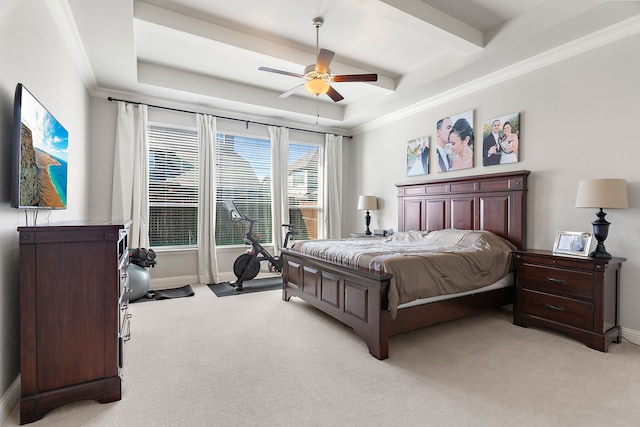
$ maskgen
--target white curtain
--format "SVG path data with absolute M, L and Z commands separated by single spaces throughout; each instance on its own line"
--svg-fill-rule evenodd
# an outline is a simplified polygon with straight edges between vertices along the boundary
M 197 123 L 199 147 L 199 184 L 198 207 L 198 267 L 199 281 L 204 284 L 219 283 L 218 269 L 215 244 L 216 195 L 216 170 L 215 159 L 217 126 L 215 116 L 197 114 Z
M 116 140 L 115 144 L 111 220 L 133 220 L 130 230 L 129 243 L 130 248 L 144 247 L 149 248 L 148 226 L 149 218 L 148 186 L 148 140 L 147 127 L 148 123 L 147 106 L 140 104 L 128 104 L 119 100 L 116 128 Z
M 324 216 L 324 225 L 323 229 L 324 235 L 320 238 L 335 239 L 342 238 L 342 199 L 341 195 L 342 185 L 342 141 L 343 137 L 339 135 L 326 134 L 325 141 L 325 147 L 323 183 L 324 190 L 323 194 Z
M 271 163 L 272 217 L 272 227 L 273 233 L 274 253 L 278 254 L 284 243 L 282 224 L 289 224 L 288 187 L 288 129 L 283 127 L 268 126 L 270 136 L 271 150 Z

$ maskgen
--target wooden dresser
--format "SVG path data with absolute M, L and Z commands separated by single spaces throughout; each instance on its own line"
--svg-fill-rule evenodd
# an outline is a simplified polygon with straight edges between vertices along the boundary
M 521 326 L 536 326 L 550 328 L 567 334 L 579 340 L 594 349 L 606 352 L 610 343 L 620 341 L 620 328 L 618 319 L 620 271 L 624 258 L 603 259 L 599 258 L 584 258 L 565 256 L 542 250 L 514 251 L 515 266 L 517 270 L 516 299 L 514 306 L 514 324 Z
M 40 419 L 50 410 L 73 401 L 90 399 L 105 403 L 121 399 L 121 374 L 124 342 L 129 338 L 128 287 L 128 233 L 130 221 L 113 222 L 84 221 L 59 223 L 39 226 L 19 227 L 20 257 L 21 359 L 21 383 L 20 424 L 26 424 Z

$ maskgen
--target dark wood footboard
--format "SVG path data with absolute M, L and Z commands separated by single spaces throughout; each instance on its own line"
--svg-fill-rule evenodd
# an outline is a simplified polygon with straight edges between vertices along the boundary
M 299 297 L 315 307 L 349 326 L 365 340 L 372 355 L 380 360 L 388 357 L 388 343 L 385 335 L 381 330 L 381 314 L 387 310 L 388 304 L 387 296 L 391 275 L 370 270 L 345 267 L 327 262 L 308 256 L 304 256 L 284 248 L 281 253 L 284 258 L 283 281 L 283 300 L 287 301 L 293 296 Z

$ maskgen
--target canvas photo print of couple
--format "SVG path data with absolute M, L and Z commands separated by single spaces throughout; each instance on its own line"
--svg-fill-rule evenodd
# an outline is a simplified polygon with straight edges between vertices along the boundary
M 520 143 L 519 139 L 520 117 L 520 113 L 515 113 L 490 120 L 483 125 L 483 166 L 489 166 L 501 164 L 515 163 L 519 161 L 519 148 Z

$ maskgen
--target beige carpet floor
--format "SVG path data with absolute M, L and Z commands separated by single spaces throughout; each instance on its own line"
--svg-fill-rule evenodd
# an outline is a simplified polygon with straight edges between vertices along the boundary
M 397 336 L 390 339 L 390 358 L 382 362 L 371 357 L 364 342 L 350 330 L 295 298 L 289 303 L 282 301 L 280 291 L 270 291 L 218 299 L 205 285 L 195 285 L 195 297 L 132 304 L 132 339 L 127 345 L 122 401 L 104 404 L 84 400 L 55 409 L 32 426 L 494 426 L 640 426 L 640 348 L 628 342 L 612 344 L 608 353 L 597 352 L 570 338 L 544 330 L 513 326 L 509 310 L 494 311 Z M 4 425 L 19 425 L 17 406 Z

